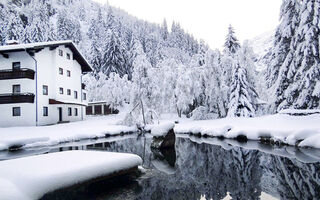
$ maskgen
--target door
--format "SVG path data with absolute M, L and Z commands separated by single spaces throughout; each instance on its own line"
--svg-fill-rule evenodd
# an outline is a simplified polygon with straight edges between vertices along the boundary
M 62 111 L 62 107 L 60 107 L 58 108 L 59 114 L 59 122 L 62 122 L 63 120 L 62 115 L 63 117 L 62 113 L 63 115 Z

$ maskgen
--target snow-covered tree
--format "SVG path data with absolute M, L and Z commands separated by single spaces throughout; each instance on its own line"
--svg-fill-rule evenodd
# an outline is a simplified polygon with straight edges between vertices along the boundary
M 70 19 L 67 15 L 66 12 L 66 10 L 63 10 L 58 13 L 57 28 L 57 36 L 59 40 L 71 40 L 75 42 L 77 44 L 79 44 L 82 39 L 81 32 L 81 27 L 79 22 L 75 20 Z
M 294 38 L 297 28 L 299 21 L 299 16 L 300 4 L 299 0 L 283 0 L 280 12 L 280 16 L 281 22 L 276 31 L 274 41 L 274 45 L 271 58 L 272 60 L 270 65 L 267 70 L 266 78 L 267 82 L 267 86 L 268 88 L 272 87 L 275 83 L 279 76 L 280 67 L 288 69 L 293 57 L 288 54 L 293 50 L 294 46 Z M 285 73 L 289 70 L 282 70 L 282 73 Z M 280 79 L 284 75 L 280 74 Z M 290 59 L 285 62 L 286 58 Z
M 54 25 L 50 22 L 49 17 L 50 10 L 49 9 L 48 2 L 37 0 L 31 0 L 31 2 L 29 5 L 28 9 L 32 11 L 28 17 L 28 23 L 25 29 L 23 41 L 25 43 L 36 42 L 40 42 L 51 41 L 56 39 L 56 35 L 54 29 Z
M 320 2 L 316 0 L 309 1 L 305 0 L 302 3 L 300 13 L 300 21 L 295 38 L 295 50 L 293 54 L 294 60 L 290 66 L 287 77 L 289 81 L 287 88 L 284 92 L 284 97 L 278 107 L 278 110 L 291 107 L 301 109 L 305 109 L 320 108 L 319 84 L 320 78 L 320 57 L 319 53 L 320 29 Z M 285 84 L 280 84 L 285 86 Z
M 111 73 L 105 82 L 104 87 L 103 85 L 102 91 L 104 95 L 104 102 L 105 100 L 109 106 L 110 104 L 110 108 L 115 109 L 122 108 L 125 104 L 130 102 L 130 96 L 131 84 L 128 80 L 127 74 L 122 77 L 119 76 L 119 74 L 113 73 Z
M 239 52 L 234 63 L 233 69 L 232 82 L 230 89 L 230 95 L 229 100 L 230 98 L 228 109 L 228 117 L 254 117 L 257 106 L 257 100 L 258 96 L 255 90 L 254 86 L 250 80 L 250 78 L 246 64 L 247 64 L 246 59 L 248 59 L 243 52 Z
M 235 55 L 238 50 L 239 50 L 240 46 L 238 39 L 236 38 L 234 30 L 232 26 L 230 25 L 228 29 L 228 33 L 226 37 L 226 41 L 225 41 L 223 53 L 228 55 L 231 56 Z
M 104 47 L 103 64 L 101 70 L 104 73 L 108 75 L 113 72 L 117 73 L 121 76 L 127 74 L 126 71 L 125 49 L 122 45 L 118 36 L 118 35 L 111 30 L 109 29 L 107 33 L 107 41 L 105 48 Z

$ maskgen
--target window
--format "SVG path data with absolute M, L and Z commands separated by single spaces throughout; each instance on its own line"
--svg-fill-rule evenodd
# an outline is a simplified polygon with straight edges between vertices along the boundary
M 59 49 L 59 56 L 63 56 L 63 51 Z
M 67 71 L 67 76 L 70 77 L 71 77 L 71 73 L 68 69 Z
M 48 95 L 48 86 L 44 85 L 43 86 L 43 95 Z
M 70 61 L 71 57 L 69 53 L 65 54 L 67 55 L 67 59 L 69 59 Z
M 21 108 L 19 107 L 13 107 L 13 116 L 21 116 Z
M 46 116 L 44 117 L 48 116 L 48 107 L 43 107 L 43 116 Z
M 71 95 L 71 90 L 69 89 L 67 89 L 67 95 Z
M 75 108 L 74 111 L 74 115 L 77 116 L 78 116 L 78 108 Z
M 87 100 L 87 96 L 86 93 L 83 93 L 83 100 Z
M 68 116 L 72 116 L 72 108 L 69 107 L 68 110 Z
M 20 70 L 21 68 L 21 63 L 19 62 L 13 62 L 12 65 L 12 69 L 15 70 Z
M 62 89 L 60 86 L 59 91 L 59 93 L 62 94 L 64 93 L 63 87 Z
M 21 92 L 21 88 L 20 85 L 13 85 L 12 90 L 14 95 L 15 94 L 19 94 Z
M 59 74 L 62 75 L 63 75 L 63 69 L 61 68 L 59 68 Z
M 78 99 L 78 95 L 77 91 L 74 91 L 74 98 L 77 99 Z

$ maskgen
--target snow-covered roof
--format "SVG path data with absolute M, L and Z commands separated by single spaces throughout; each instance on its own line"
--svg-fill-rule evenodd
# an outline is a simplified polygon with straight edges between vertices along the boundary
M 0 54 L 11 53 L 9 52 L 26 51 L 31 51 L 33 50 L 38 51 L 44 48 L 49 47 L 53 47 L 53 48 L 57 47 L 61 45 L 65 45 L 65 47 L 67 47 L 73 52 L 74 58 L 81 66 L 83 72 L 90 72 L 92 71 L 92 67 L 90 65 L 84 57 L 77 48 L 75 44 L 70 40 L 66 40 L 62 41 L 37 42 L 39 43 L 18 44 L 1 46 L 0 47 Z

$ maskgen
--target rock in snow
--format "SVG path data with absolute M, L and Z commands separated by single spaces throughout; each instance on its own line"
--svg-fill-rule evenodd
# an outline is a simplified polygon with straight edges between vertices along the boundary
M 137 167 L 142 164 L 142 160 L 139 156 L 132 154 L 89 151 L 68 151 L 64 152 L 61 152 L 34 156 L 11 160 L 5 161 L 1 161 L 0 170 L 0 195 L 2 200 L 8 200 L 15 199 L 24 200 L 39 199 L 45 194 L 52 191 L 87 181 L 94 179 L 108 176 L 118 172 L 131 169 Z
M 153 136 L 157 136 L 157 137 L 161 136 L 165 136 L 170 130 L 174 128 L 175 124 L 171 122 L 167 122 L 165 123 L 161 123 L 163 124 L 156 125 L 151 129 L 151 133 Z
M 167 122 L 159 125 L 154 126 L 151 130 L 151 134 L 154 136 L 152 142 L 151 147 L 154 148 L 159 149 L 174 148 L 175 144 L 175 137 L 174 128 L 175 124 L 171 122 Z

